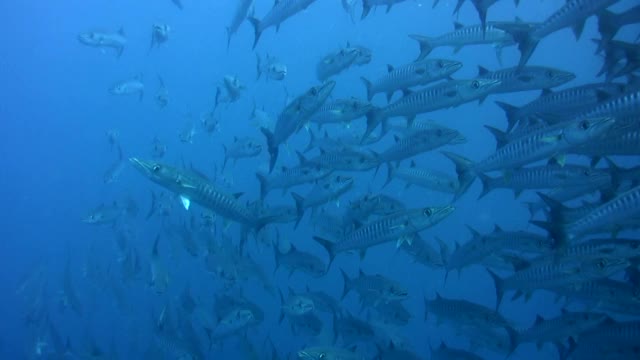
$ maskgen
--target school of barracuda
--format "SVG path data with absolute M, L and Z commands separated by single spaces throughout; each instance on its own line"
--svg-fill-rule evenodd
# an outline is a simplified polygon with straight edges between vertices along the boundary
M 257 97 L 251 113 L 252 132 L 234 133 L 225 130 L 225 112 L 245 97 L 254 75 L 226 75 L 212 91 L 212 107 L 198 116 L 190 114 L 174 130 L 180 142 L 189 147 L 198 137 L 212 137 L 224 160 L 202 170 L 152 132 L 138 135 L 149 139 L 149 152 L 124 155 L 123 130 L 104 129 L 115 161 L 105 164 L 104 187 L 119 181 L 124 170 L 146 177 L 148 188 L 131 187 L 130 193 L 151 199 L 148 210 L 126 195 L 94 206 L 81 221 L 99 232 L 107 230 L 115 241 L 109 248 L 88 240 L 88 255 L 69 254 L 61 281 L 50 277 L 44 264 L 27 275 L 16 293 L 23 301 L 24 320 L 31 336 L 25 345 L 25 358 L 66 359 L 468 359 L 640 359 L 640 98 L 640 44 L 617 37 L 620 28 L 639 30 L 640 6 L 611 11 L 617 0 L 566 0 L 540 22 L 527 22 L 527 13 L 511 21 L 492 21 L 491 8 L 498 0 L 470 0 L 479 15 L 478 22 L 435 36 L 397 34 L 415 44 L 415 57 L 380 72 L 378 78 L 362 78 L 362 91 L 343 98 L 334 97 L 343 73 L 365 68 L 381 49 L 350 43 L 320 57 L 307 67 L 318 80 L 289 95 L 277 114 L 267 113 Z M 266 14 L 256 14 L 252 0 L 235 0 L 222 47 L 242 47 L 255 54 L 258 81 L 285 85 L 288 79 L 287 57 L 271 56 L 261 45 L 264 32 L 287 32 L 287 18 L 314 13 L 315 0 L 278 0 Z M 550 34 L 571 29 L 579 40 L 586 20 L 595 17 L 600 37 L 590 43 L 602 68 L 591 83 L 572 84 L 578 80 L 570 70 L 530 64 L 530 58 Z M 477 208 L 463 210 L 480 216 L 489 194 L 499 189 L 511 189 L 516 197 L 529 193 L 520 203 L 530 211 L 530 226 L 523 230 L 497 218 L 493 232 L 475 230 L 457 216 L 463 200 L 475 201 Z M 485 125 L 497 144 L 493 153 L 476 154 L 465 151 L 465 143 L 477 136 L 428 116 L 432 112 L 456 107 L 477 101 L 477 122 L 483 122 L 482 109 L 496 105 L 504 111 L 503 127 Z M 138 75 L 105 85 L 105 96 L 131 97 L 132 102 L 149 101 L 145 94 L 154 86 L 152 101 L 160 110 L 173 106 L 171 84 L 164 78 Z M 498 69 L 480 68 L 474 79 L 455 76 L 466 65 L 456 52 L 466 46 L 493 46 L 501 63 L 503 48 L 517 48 L 521 60 Z M 97 308 L 95 297 L 109 300 L 124 320 L 136 314 L 136 321 L 96 325 L 114 328 L 111 341 L 98 340 L 92 329 L 81 335 L 60 332 L 61 325 L 71 317 L 90 327 Z M 79 31 L 78 43 L 115 56 L 114 67 L 122 64 L 128 48 L 146 46 L 128 41 L 125 31 Z M 335 16 L 349 16 L 354 24 L 410 4 L 403 0 L 335 0 Z M 151 24 L 149 53 L 171 49 L 173 26 L 159 22 Z M 544 296 L 555 298 L 553 315 L 517 319 L 513 314 L 534 311 Z M 540 90 L 528 103 L 516 106 L 502 100 L 500 94 Z M 406 185 L 419 195 L 420 206 L 406 206 L 399 188 Z M 392 276 L 387 262 L 398 258 L 409 269 L 404 278 Z M 468 235 L 444 236 L 433 231 L 450 221 Z M 242 26 L 254 30 L 254 43 L 241 44 L 233 37 Z M 251 199 L 230 174 L 256 185 Z M 448 58 L 433 57 L 430 52 L 439 47 L 453 47 Z M 430 291 L 414 286 L 422 274 L 430 274 Z M 463 273 L 475 273 L 484 283 L 462 284 Z M 359 265 L 374 251 L 382 260 L 364 268 Z M 190 1 L 172 0 L 176 12 L 188 11 Z M 429 166 L 435 157 L 449 165 L 448 170 Z M 291 146 L 291 139 L 310 139 L 306 147 Z M 261 158 L 261 167 L 246 168 L 250 158 Z M 139 232 L 134 220 L 156 224 Z M 329 277 L 332 288 L 314 285 Z M 470 291 L 446 292 L 452 284 Z M 458 0 L 455 11 L 468 4 Z M 383 176 L 383 186 L 372 182 Z M 311 226 L 312 235 L 300 229 Z

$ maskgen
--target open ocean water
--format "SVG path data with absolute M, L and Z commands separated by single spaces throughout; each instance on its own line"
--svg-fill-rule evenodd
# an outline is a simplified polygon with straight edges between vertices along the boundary
M 640 65 L 638 2 L 633 1 L 555 0 L 488 1 L 487 21 L 544 33 L 526 66 L 543 66 L 575 75 L 552 88 L 554 92 L 587 84 L 599 84 L 595 101 L 553 117 L 543 108 L 512 130 L 496 101 L 521 106 L 550 93 L 534 90 L 487 93 L 439 107 L 433 104 L 461 95 L 457 86 L 423 102 L 412 123 L 456 131 L 460 140 L 387 159 L 384 151 L 410 137 L 413 131 L 403 115 L 391 115 L 372 131 L 385 137 L 372 144 L 359 144 L 369 119 L 383 118 L 388 103 L 383 92 L 372 97 L 367 116 L 320 126 L 308 120 L 320 110 L 295 102 L 304 94 L 319 107 L 341 99 L 368 101 L 361 76 L 372 81 L 388 74 L 387 63 L 397 68 L 415 61 L 420 51 L 411 34 L 435 37 L 454 31 L 454 24 L 480 26 L 476 1 L 464 1 L 455 15 L 456 1 L 378 1 L 364 19 L 362 1 L 342 1 L 353 7 L 351 15 L 338 0 L 316 0 L 275 27 L 265 28 L 254 50 L 253 24 L 245 20 L 228 40 L 228 29 L 241 0 L 153 0 L 32 1 L 0 2 L 2 49 L 0 56 L 1 191 L 0 250 L 0 359 L 555 359 L 640 359 L 639 257 L 640 197 L 636 197 L 640 148 L 639 138 L 623 151 L 611 150 L 605 144 L 639 131 L 640 105 L 636 75 Z M 468 188 L 444 192 L 387 178 L 389 168 L 409 169 L 411 163 L 457 183 L 456 167 L 442 152 L 456 153 L 477 162 L 496 152 L 496 141 L 485 125 L 526 136 L 559 123 L 606 118 L 616 123 L 585 142 L 602 150 L 586 156 L 575 143 L 518 165 L 498 166 L 486 173 L 509 183 L 522 170 L 558 159 L 548 170 L 575 166 L 605 174 L 606 182 L 564 201 L 566 206 L 593 205 L 571 221 L 540 210 L 533 219 L 553 224 L 551 232 L 533 224 L 526 204 L 541 203 L 537 190 L 553 197 L 581 186 L 562 177 L 546 187 L 530 185 L 516 198 L 508 184 L 479 198 L 483 186 L 477 178 Z M 328 162 L 303 165 L 302 170 L 317 171 L 339 165 L 353 151 L 376 164 L 366 169 L 332 169 L 330 176 L 282 189 L 274 187 L 262 200 L 258 173 L 268 176 L 271 156 L 265 133 L 288 121 L 295 124 L 280 144 L 273 174 L 298 166 L 311 136 L 336 140 L 341 145 L 322 150 L 314 143 L 304 158 L 335 154 Z M 521 53 L 511 40 L 496 56 L 496 44 L 435 47 L 426 59 L 449 59 L 463 64 L 455 73 L 401 94 L 400 85 L 389 103 L 400 102 L 427 88 L 478 77 L 478 65 L 492 71 L 517 67 Z M 540 24 L 562 7 L 575 3 L 598 8 L 548 34 Z M 613 39 L 596 55 L 602 10 L 630 14 Z M 298 214 L 291 191 L 308 201 L 335 189 L 325 179 L 348 179 L 349 188 Z M 327 79 L 336 83 L 326 100 L 309 90 L 322 84 L 316 67 L 334 65 L 347 58 L 346 64 Z M 271 9 L 301 0 L 255 0 L 245 14 L 262 20 Z M 487 268 L 503 279 L 538 267 L 541 271 L 507 285 L 498 308 L 495 282 Z M 129 158 L 151 162 L 151 175 L 168 166 L 176 168 L 168 179 L 151 181 Z M 430 226 L 420 226 L 415 220 L 450 204 L 456 209 Z M 256 152 L 235 161 L 224 157 L 249 137 Z M 536 252 L 512 241 L 525 232 L 541 238 Z M 593 239 L 603 239 L 603 248 L 565 253 L 566 249 Z M 362 198 L 379 207 L 357 217 L 351 213 Z M 557 145 L 568 138 L 561 131 L 534 141 Z M 624 108 L 593 109 L 617 98 Z M 569 27 L 587 19 L 579 40 Z M 539 318 L 549 320 L 548 326 L 530 335 Z M 327 110 L 327 116 L 338 117 L 353 109 Z M 598 286 L 611 285 L 620 293 L 610 296 Z M 458 251 L 463 270 L 450 269 Z M 361 231 L 360 242 L 338 251 Z M 257 54 L 264 73 L 256 80 Z M 603 223 L 578 227 L 580 219 Z M 621 176 L 607 160 L 628 171 Z M 522 74 L 522 84 L 539 80 Z M 268 212 L 280 207 L 285 219 Z M 335 241 L 323 247 L 315 237 Z M 337 252 L 331 262 L 326 246 Z M 477 247 L 457 246 L 476 241 Z M 511 299 L 520 288 L 525 295 Z

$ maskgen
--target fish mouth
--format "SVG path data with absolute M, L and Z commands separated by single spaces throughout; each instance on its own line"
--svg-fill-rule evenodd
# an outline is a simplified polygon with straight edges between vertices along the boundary
M 568 82 L 573 80 L 576 79 L 576 75 L 572 73 L 570 73 L 566 72 L 568 73 L 563 73 L 557 74 L 555 78 L 556 78 L 557 81 Z
M 446 216 L 450 214 L 455 210 L 455 206 L 451 205 L 444 206 L 437 209 L 435 210 L 436 214 L 442 217 Z
M 153 163 L 133 157 L 129 158 L 129 162 L 137 169 L 142 172 L 146 174 L 149 174 L 153 172 L 154 163 Z
M 448 62 L 447 61 L 444 65 L 445 70 L 450 71 L 454 71 L 454 72 L 462 68 L 463 66 L 464 65 L 460 62 L 452 61 Z

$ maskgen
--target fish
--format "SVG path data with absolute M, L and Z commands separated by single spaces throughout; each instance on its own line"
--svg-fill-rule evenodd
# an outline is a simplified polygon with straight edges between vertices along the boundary
M 628 9 L 620 13 L 614 13 L 608 10 L 604 10 L 597 13 L 596 15 L 598 19 L 598 31 L 601 37 L 598 48 L 595 53 L 598 53 L 604 49 L 610 41 L 612 41 L 620 29 L 626 25 L 634 24 L 640 22 L 640 5 Z
M 273 131 L 263 127 L 259 128 L 266 138 L 270 156 L 269 169 L 269 173 L 271 173 L 277 160 L 279 146 L 283 143 L 295 132 L 300 129 L 305 122 L 322 106 L 333 90 L 336 84 L 333 80 L 309 89 L 304 93 L 296 98 L 284 108 L 279 116 Z
M 240 80 L 237 76 L 229 75 L 225 75 L 223 79 L 223 86 L 226 92 L 226 96 L 224 98 L 220 98 L 220 87 L 217 91 L 215 104 L 214 109 L 216 108 L 220 102 L 233 103 L 238 101 L 246 87 Z
M 319 128 L 326 124 L 344 124 L 347 126 L 351 126 L 351 122 L 365 116 L 370 111 L 375 107 L 369 102 L 352 97 L 350 98 L 333 100 L 324 104 L 309 118 L 308 122 L 317 124 Z
M 365 171 L 376 168 L 380 162 L 373 152 L 346 147 L 344 147 L 329 152 L 322 150 L 319 156 L 309 159 L 300 153 L 297 153 L 300 162 L 300 166 L 313 167 L 319 167 L 333 171 Z
M 493 72 L 479 65 L 477 78 L 492 79 L 500 80 L 500 85 L 493 89 L 491 93 L 511 93 L 515 92 L 548 89 L 562 85 L 575 79 L 576 75 L 573 73 L 548 67 L 534 66 L 525 66 L 521 68 L 514 67 L 501 69 Z
M 297 352 L 298 358 L 302 360 L 360 360 L 363 358 L 355 352 L 337 347 L 333 347 L 327 346 L 322 347 L 318 346 L 319 347 L 307 347 Z
M 150 52 L 154 47 L 158 47 L 162 44 L 168 41 L 170 32 L 171 32 L 171 28 L 168 24 L 160 23 L 154 23 L 152 26 L 151 36 L 151 40 L 149 50 Z
M 399 162 L 417 155 L 425 153 L 446 145 L 463 144 L 467 142 L 466 138 L 456 130 L 442 127 L 440 128 L 428 129 L 419 131 L 415 131 L 402 138 L 394 135 L 395 143 L 384 151 L 377 155 L 377 157 L 380 163 L 387 163 L 392 162 L 401 163 Z
M 341 0 L 341 4 L 346 13 L 350 16 L 352 23 L 355 23 L 355 9 L 357 1 L 358 0 Z
M 266 62 L 262 63 L 260 56 L 256 53 L 256 65 L 257 75 L 256 79 L 259 80 L 263 73 L 266 75 L 267 80 L 272 79 L 270 80 L 281 81 L 286 77 L 287 73 L 287 66 L 276 59 L 267 55 L 266 58 Z
M 417 115 L 437 110 L 455 107 L 471 101 L 484 99 L 495 88 L 500 85 L 500 80 L 486 79 L 471 79 L 469 80 L 453 80 L 438 84 L 432 86 L 415 92 L 408 92 L 401 98 L 383 108 L 371 111 L 367 115 L 367 126 L 363 138 L 367 136 L 381 123 L 392 117 L 406 117 L 410 125 Z
M 103 175 L 103 184 L 111 184 L 117 181 L 126 163 L 122 153 L 122 148 L 118 145 L 118 158 L 116 162 L 111 165 Z
M 406 210 L 404 203 L 398 199 L 381 193 L 376 194 L 372 193 L 367 193 L 350 202 L 344 217 L 348 223 L 354 224 L 357 223 L 365 223 L 373 216 L 385 216 Z
M 300 166 L 289 168 L 283 166 L 279 171 L 271 174 L 256 173 L 256 176 L 260 184 L 260 197 L 262 201 L 271 190 L 279 188 L 283 190 L 283 194 L 291 187 L 320 180 L 330 175 L 334 170 L 317 166 Z
M 173 4 L 181 10 L 183 10 L 183 7 L 182 0 L 171 0 Z
M 348 44 L 347 47 L 334 52 L 332 52 L 324 56 L 318 63 L 316 67 L 316 75 L 318 80 L 325 81 L 331 77 L 340 73 L 356 63 L 356 59 L 361 55 L 357 48 L 350 47 Z
M 364 77 L 360 77 L 366 87 L 367 98 L 370 102 L 376 93 L 385 93 L 389 102 L 395 91 L 408 89 L 412 87 L 424 85 L 447 78 L 462 68 L 462 63 L 454 60 L 440 59 L 424 59 L 397 67 L 391 65 L 387 65 L 387 73 L 374 81 L 370 81 Z
M 121 81 L 113 85 L 109 89 L 109 93 L 113 95 L 117 95 L 119 96 L 123 95 L 138 94 L 139 101 L 142 101 L 144 94 L 144 84 L 142 81 L 142 77 L 143 76 L 139 75 L 133 78 Z
M 420 52 L 416 61 L 422 60 L 432 52 L 435 48 L 444 46 L 453 47 L 455 54 L 465 46 L 486 44 L 494 46 L 498 60 L 501 62 L 501 56 L 502 48 L 516 44 L 514 38 L 506 31 L 499 27 L 509 23 L 490 22 L 484 27 L 481 25 L 474 25 L 468 26 L 455 22 L 454 25 L 454 31 L 435 37 L 430 37 L 413 34 L 409 35 L 410 38 L 418 42 Z
M 299 271 L 310 275 L 315 278 L 319 278 L 326 274 L 326 267 L 324 263 L 321 259 L 310 253 L 300 251 L 293 245 L 291 245 L 291 249 L 286 253 L 282 253 L 277 249 L 274 248 L 275 255 L 276 269 L 275 271 L 282 267 L 286 267 L 290 276 L 294 271 Z
M 522 68 L 527 63 L 537 46 L 540 40 L 557 31 L 567 27 L 571 27 L 576 39 L 579 39 L 582 33 L 586 19 L 592 15 L 596 14 L 618 1 L 616 0 L 569 0 L 544 21 L 531 27 L 514 26 L 511 24 L 502 24 L 497 26 L 503 30 L 509 32 L 518 45 L 521 56 L 519 61 L 518 68 Z
M 465 350 L 452 348 L 448 346 L 442 341 L 437 349 L 431 349 L 431 360 L 446 360 L 450 359 L 469 360 L 482 360 L 483 358 L 469 351 Z
M 445 206 L 417 208 L 404 210 L 370 222 L 360 226 L 345 234 L 343 238 L 335 242 L 316 236 L 313 238 L 328 251 L 331 264 L 338 253 L 353 250 L 359 250 L 363 258 L 364 253 L 369 247 L 396 240 L 398 248 L 404 242 L 412 242 L 414 234 L 439 223 L 451 214 L 455 208 L 451 205 Z
M 280 310 L 279 323 L 281 323 L 285 316 L 290 317 L 296 317 L 311 313 L 314 309 L 314 304 L 312 300 L 303 296 L 294 294 L 285 299 L 281 291 L 280 293 L 280 299 L 281 303 Z
M 387 163 L 388 173 L 384 186 L 388 185 L 393 179 L 398 179 L 404 181 L 406 184 L 405 188 L 415 185 L 426 189 L 449 194 L 454 194 L 458 193 L 460 185 L 457 178 L 439 171 L 431 170 L 423 168 L 418 168 L 415 161 L 413 159 L 408 168 L 400 168 L 391 163 Z
M 229 49 L 232 36 L 237 32 L 242 23 L 246 20 L 249 13 L 250 7 L 251 9 L 255 1 L 251 0 L 240 0 L 236 2 L 236 6 L 233 15 L 229 24 L 226 28 L 227 36 L 227 50 Z
M 150 267 L 150 273 L 151 277 L 149 285 L 153 290 L 156 294 L 163 294 L 168 290 L 170 283 L 170 278 L 168 269 L 165 264 L 160 257 L 158 249 L 159 239 L 160 241 L 160 235 L 157 235 L 154 241 L 151 254 Z
M 304 213 L 307 208 L 312 208 L 312 217 L 315 213 L 317 208 L 318 207 L 332 201 L 339 201 L 339 198 L 351 189 L 354 184 L 354 180 L 352 177 L 341 175 L 332 175 L 325 179 L 319 181 L 317 185 L 313 187 L 311 191 L 304 197 L 294 192 L 291 193 L 296 205 L 297 217 L 295 228 L 297 226 L 304 215 Z
M 171 166 L 137 158 L 129 158 L 131 164 L 143 175 L 153 182 L 175 193 L 179 196 L 184 208 L 188 210 L 192 201 L 214 212 L 227 219 L 237 222 L 258 232 L 270 221 L 266 218 L 260 218 L 237 200 L 241 193 L 230 194 L 220 189 L 207 179 L 188 171 L 183 171 Z
M 362 304 L 370 304 L 376 306 L 381 303 L 387 303 L 393 301 L 405 300 L 408 296 L 408 291 L 403 285 L 396 281 L 379 274 L 368 275 L 360 270 L 358 278 L 352 279 L 341 269 L 344 286 L 341 298 L 344 299 L 350 291 L 354 290 L 359 293 Z
M 159 85 L 158 89 L 154 98 L 155 100 L 157 105 L 162 109 L 166 107 L 168 105 L 169 101 L 169 95 L 168 90 L 165 85 L 164 82 L 163 78 L 159 75 L 158 74 Z
M 260 20 L 250 15 L 248 19 L 254 28 L 254 42 L 252 48 L 254 50 L 263 32 L 263 31 L 270 27 L 275 27 L 277 32 L 280 26 L 285 20 L 306 9 L 317 0 L 278 0 L 268 13 Z
M 243 158 L 249 158 L 257 156 L 261 153 L 262 149 L 262 145 L 258 143 L 256 139 L 249 137 L 245 137 L 239 138 L 234 135 L 233 142 L 229 146 L 223 145 L 224 153 L 224 160 L 223 164 L 222 169 L 224 169 L 229 158 L 234 160 L 234 167 L 237 160 Z
M 362 0 L 363 12 L 362 10 L 361 20 L 365 19 L 368 15 L 373 7 L 382 6 L 386 6 L 386 14 L 390 11 L 394 4 L 400 3 L 406 0 Z
M 116 32 L 90 31 L 80 33 L 78 36 L 78 41 L 82 44 L 87 46 L 99 48 L 103 51 L 110 48 L 115 50 L 117 58 L 121 56 L 127 43 L 127 39 L 123 28 L 121 28 Z

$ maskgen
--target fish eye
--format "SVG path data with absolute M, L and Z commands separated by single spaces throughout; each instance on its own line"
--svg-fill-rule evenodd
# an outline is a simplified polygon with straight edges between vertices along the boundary
M 318 90 L 316 88 L 312 88 L 311 90 L 311 94 L 315 96 L 316 95 L 318 94 Z
M 320 353 L 318 357 L 320 359 L 324 359 L 326 357 L 325 353 Z
M 431 216 L 432 214 L 432 210 L 429 208 L 428 208 L 424 210 L 423 213 L 426 216 Z
M 554 75 L 553 71 L 549 70 L 546 72 L 546 76 L 550 78 L 552 78 Z
M 442 129 L 437 129 L 436 134 L 439 138 L 440 137 L 443 135 Z
M 586 130 L 590 128 L 590 124 L 588 120 L 584 120 L 579 123 L 579 128 L 583 130 Z
M 152 168 L 152 171 L 155 173 L 159 172 L 160 168 L 160 165 L 156 165 L 158 164 L 154 165 Z
M 603 269 L 606 265 L 607 263 L 605 259 L 601 259 L 603 260 L 598 261 L 596 265 L 599 269 Z
M 592 172 L 591 173 L 591 169 L 585 169 L 583 173 L 584 175 L 589 176 L 590 176 Z
M 481 86 L 480 85 L 479 81 L 475 80 L 474 80 L 471 85 L 473 89 L 477 89 Z
M 437 62 L 438 67 L 443 68 L 444 66 L 444 62 L 442 61 L 438 61 L 438 64 Z

